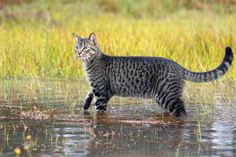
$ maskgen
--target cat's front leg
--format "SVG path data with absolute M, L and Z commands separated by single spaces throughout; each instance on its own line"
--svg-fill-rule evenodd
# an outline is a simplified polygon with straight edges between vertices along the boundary
M 95 103 L 96 107 L 97 112 L 98 111 L 105 112 L 106 110 L 107 104 L 110 98 L 106 96 L 102 95 L 100 96 L 98 96 Z
M 93 91 L 89 91 L 86 97 L 83 105 L 83 109 L 86 110 L 89 108 L 94 97 L 94 95 Z

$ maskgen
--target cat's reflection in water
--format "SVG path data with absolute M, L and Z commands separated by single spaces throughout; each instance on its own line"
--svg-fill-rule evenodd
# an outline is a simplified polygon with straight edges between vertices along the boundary
M 129 154 L 138 156 L 146 154 L 150 154 L 154 153 L 159 149 L 163 147 L 167 147 L 176 148 L 183 145 L 184 139 L 184 121 L 177 121 L 170 116 L 166 116 L 158 115 L 154 117 L 146 119 L 142 119 L 122 117 L 109 113 L 100 112 L 92 114 L 90 114 L 87 111 L 84 115 L 85 118 L 94 121 L 90 129 L 90 133 L 92 136 L 87 148 L 92 155 L 98 154 L 103 155 L 109 155 L 110 153 L 120 155 Z

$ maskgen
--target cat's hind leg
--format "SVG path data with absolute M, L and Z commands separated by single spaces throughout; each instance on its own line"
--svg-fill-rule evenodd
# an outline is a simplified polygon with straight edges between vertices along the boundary
M 169 112 L 172 116 L 182 118 L 186 118 L 187 114 L 185 108 L 183 100 L 181 99 L 182 95 L 183 86 L 183 82 L 181 79 L 175 78 L 174 79 L 170 79 L 160 88 L 158 88 L 158 92 L 157 92 L 155 97 L 156 101 L 164 110 Z
M 187 112 L 186 112 L 183 100 L 181 98 L 177 98 L 172 104 L 168 104 L 168 109 L 172 116 L 182 118 L 186 118 L 187 116 Z
M 156 99 L 157 102 L 164 110 L 169 112 L 172 116 L 182 118 L 186 118 L 187 114 L 185 108 L 184 103 L 181 98 L 177 97 L 176 97 L 175 93 L 168 93 L 161 97 L 161 98 L 157 96 Z

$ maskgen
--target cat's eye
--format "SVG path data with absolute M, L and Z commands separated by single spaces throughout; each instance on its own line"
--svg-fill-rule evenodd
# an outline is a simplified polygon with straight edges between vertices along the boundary
M 79 45 L 82 47 L 85 46 L 85 42 L 81 42 Z
M 78 50 L 78 46 L 74 46 L 76 47 L 74 48 Z

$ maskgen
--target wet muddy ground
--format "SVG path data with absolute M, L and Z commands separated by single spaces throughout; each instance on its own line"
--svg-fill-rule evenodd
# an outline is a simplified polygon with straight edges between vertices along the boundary
M 93 106 L 87 113 L 81 110 L 83 99 L 87 92 L 87 83 L 55 81 L 46 83 L 38 80 L 30 81 L 1 81 L 0 108 L 0 156 L 32 156 L 136 156 L 161 156 L 165 157 L 174 156 L 236 156 L 236 100 L 235 95 L 218 92 L 218 98 L 211 101 L 211 104 L 201 104 L 193 103 L 187 104 L 187 111 L 189 115 L 185 121 L 174 119 L 167 114 L 163 114 L 163 112 L 153 101 L 127 98 L 121 100 L 121 98 L 115 98 L 110 102 L 107 113 L 96 113 Z

